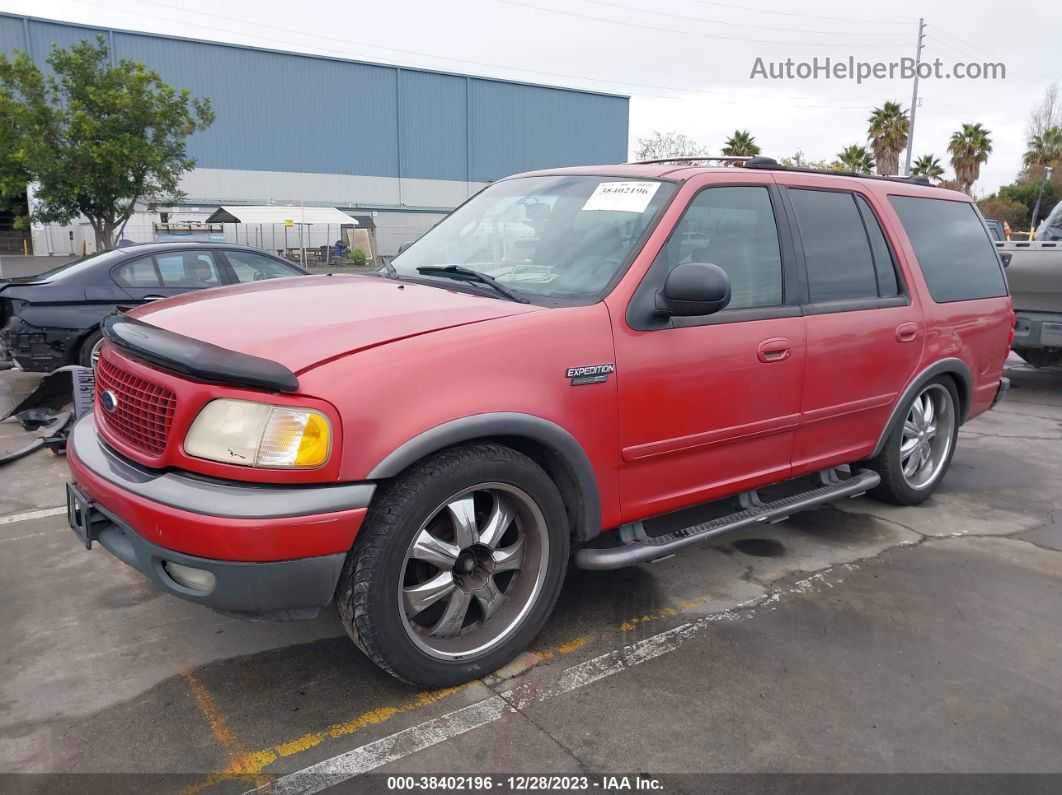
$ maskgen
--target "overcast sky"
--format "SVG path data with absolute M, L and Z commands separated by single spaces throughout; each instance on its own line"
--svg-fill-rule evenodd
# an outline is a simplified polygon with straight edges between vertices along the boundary
M 994 150 L 975 188 L 983 195 L 1012 180 L 1019 167 L 1028 113 L 1052 80 L 1062 78 L 1062 16 L 1054 3 L 1013 0 L 1005 4 L 959 0 L 894 0 L 888 3 L 764 0 L 477 0 L 364 2 L 261 0 L 0 0 L 3 11 L 98 25 L 590 89 L 630 95 L 630 143 L 655 130 L 684 132 L 717 153 L 734 128 L 750 128 L 765 153 L 780 158 L 801 149 L 811 159 L 832 159 L 844 145 L 865 142 L 868 110 L 888 99 L 911 105 L 911 81 L 818 79 L 769 81 L 749 78 L 756 59 L 809 61 L 816 57 L 874 62 L 913 56 L 919 15 L 927 19 L 925 59 L 940 58 L 948 69 L 954 62 L 1004 62 L 1006 80 L 923 80 L 916 122 L 915 155 L 933 152 L 946 163 L 947 138 L 963 122 L 981 122 L 992 131 Z

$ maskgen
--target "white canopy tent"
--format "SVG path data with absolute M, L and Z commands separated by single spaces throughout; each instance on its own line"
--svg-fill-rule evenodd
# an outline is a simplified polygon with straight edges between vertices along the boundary
M 358 226 L 359 221 L 336 207 L 258 205 L 221 205 L 206 219 L 206 223 L 237 224 L 265 226 L 279 225 L 284 227 L 286 240 L 286 230 L 290 227 L 299 227 L 299 257 L 302 264 L 306 263 L 305 245 L 302 228 L 317 225 Z
M 206 223 L 282 224 L 325 224 L 358 225 L 357 220 L 335 207 L 264 206 L 226 205 L 220 207 L 207 218 Z

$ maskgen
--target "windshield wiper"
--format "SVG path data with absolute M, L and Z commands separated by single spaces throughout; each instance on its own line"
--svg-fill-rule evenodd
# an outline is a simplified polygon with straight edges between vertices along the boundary
M 510 300 L 520 303 L 531 303 L 528 298 L 503 285 L 490 275 L 458 265 L 449 265 L 447 266 L 425 266 L 416 268 L 418 273 L 428 275 L 450 276 L 455 275 L 486 285 Z

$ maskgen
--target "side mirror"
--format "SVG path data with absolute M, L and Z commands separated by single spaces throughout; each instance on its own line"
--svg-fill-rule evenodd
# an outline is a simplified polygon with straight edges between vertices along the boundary
M 723 309 L 731 300 L 731 287 L 729 278 L 725 271 L 717 265 L 709 263 L 684 263 L 675 267 L 667 277 L 663 290 L 658 292 L 656 298 L 656 308 L 665 314 L 682 317 L 710 315 Z
M 1011 263 L 1012 258 L 1013 254 L 1010 252 L 1000 253 L 1002 264 L 1004 268 L 1008 268 Z
M 398 249 L 397 254 L 401 254 L 411 246 L 412 246 L 414 241 L 406 241 L 400 245 Z

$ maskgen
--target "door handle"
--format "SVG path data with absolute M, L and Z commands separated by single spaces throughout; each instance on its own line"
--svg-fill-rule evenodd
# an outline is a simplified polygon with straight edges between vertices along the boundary
M 911 342 L 917 339 L 920 328 L 916 323 L 904 323 L 896 328 L 896 340 L 902 343 Z
M 785 338 L 772 338 L 763 341 L 759 344 L 757 354 L 760 361 L 766 363 L 770 363 L 783 361 L 789 358 L 791 351 L 791 344 L 789 340 Z
M 156 295 L 148 295 L 143 297 L 143 300 L 148 302 L 153 301 L 163 300 L 166 296 Z

